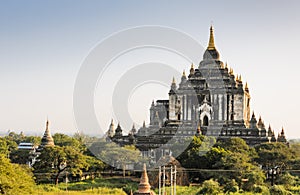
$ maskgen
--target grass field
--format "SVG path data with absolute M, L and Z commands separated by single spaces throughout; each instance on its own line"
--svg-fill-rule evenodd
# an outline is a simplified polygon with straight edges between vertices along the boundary
M 128 178 L 129 179 L 117 178 L 98 178 L 94 180 L 88 180 L 65 184 L 67 183 L 61 183 L 57 185 L 51 184 L 41 184 L 36 187 L 34 195 L 96 195 L 94 194 L 103 195 L 125 195 L 130 194 L 130 190 L 134 191 L 138 189 L 138 180 L 133 181 L 132 179 Z M 177 195 L 195 195 L 202 188 L 199 186 L 176 186 Z M 248 195 L 259 194 L 261 193 L 245 192 L 237 192 L 235 193 L 230 193 L 230 195 Z M 300 190 L 299 186 L 288 189 L 294 194 L 299 194 Z M 168 195 L 170 194 L 170 188 L 166 186 L 165 190 Z M 155 189 L 156 194 L 158 194 L 158 189 Z M 219 193 L 219 195 L 223 195 L 226 193 Z
M 111 195 L 126 195 L 126 193 L 130 192 L 130 190 L 134 191 L 138 188 L 138 183 L 130 179 L 116 178 L 98 178 L 94 180 L 87 180 L 79 182 L 70 183 L 66 184 L 67 183 L 61 183 L 57 185 L 51 184 L 44 184 L 38 185 L 35 191 L 35 194 L 40 195 L 88 195 L 92 194 Z

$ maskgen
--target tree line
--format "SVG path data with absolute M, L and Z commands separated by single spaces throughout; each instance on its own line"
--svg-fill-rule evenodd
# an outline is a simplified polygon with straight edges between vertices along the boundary
M 300 185 L 299 177 L 300 163 L 300 143 L 287 144 L 281 143 L 265 143 L 257 145 L 254 147 L 249 147 L 243 139 L 237 138 L 231 138 L 227 140 L 216 141 L 215 138 L 199 135 L 189 138 L 184 141 L 190 143 L 184 151 L 176 155 L 176 150 L 181 147 L 181 142 L 175 143 L 172 149 L 182 167 L 187 169 L 189 182 L 203 184 L 200 193 L 213 194 L 213 192 L 237 192 L 241 191 L 257 192 L 261 193 L 270 189 L 290 191 L 300 190 L 298 186 Z M 22 142 L 29 142 L 39 146 L 42 138 L 35 136 L 27 136 L 10 132 L 8 136 L 0 137 L 0 194 L 31 194 L 36 184 L 45 183 L 57 183 L 66 177 L 71 178 L 75 181 L 87 177 L 93 178 L 99 176 L 104 169 L 112 170 L 113 168 L 109 164 L 118 163 L 120 168 L 125 176 L 126 165 L 130 164 L 140 163 L 148 159 L 141 159 L 140 152 L 133 146 L 118 147 L 115 143 L 110 142 L 105 142 L 105 140 L 80 134 L 76 134 L 72 136 L 59 133 L 52 135 L 56 146 L 52 147 L 46 147 L 40 151 L 37 160 L 30 169 L 26 164 L 32 157 L 29 150 L 18 150 L 18 144 Z M 108 165 L 101 160 L 109 162 Z M 110 163 L 108 159 L 114 161 Z

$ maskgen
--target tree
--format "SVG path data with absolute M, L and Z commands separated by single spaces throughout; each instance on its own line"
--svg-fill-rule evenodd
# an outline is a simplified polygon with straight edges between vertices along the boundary
M 87 156 L 87 160 L 86 158 L 88 165 L 89 166 L 84 169 L 86 172 L 90 172 L 92 176 L 95 174 L 100 175 L 100 172 L 105 168 L 105 164 L 100 160 L 93 156 Z
M 125 177 L 126 169 L 126 165 L 133 164 L 137 162 L 138 162 L 140 155 L 141 157 L 140 151 L 133 146 L 127 146 L 121 147 L 116 144 L 112 142 L 113 143 L 104 143 L 103 147 L 101 148 L 96 156 L 99 158 L 112 166 L 116 166 L 114 167 L 120 166 L 123 171 L 123 177 Z
M 283 167 L 292 159 L 293 155 L 293 154 L 286 144 L 285 144 L 277 142 L 275 143 L 267 143 L 261 144 L 256 147 L 255 148 L 257 152 L 258 155 L 256 159 L 255 157 L 255 161 L 260 164 L 265 168 L 270 167 L 278 166 Z
M 61 133 L 57 133 L 53 135 L 53 138 L 56 146 L 57 145 L 62 147 L 65 146 L 70 146 L 79 151 L 86 151 L 86 149 L 85 145 L 81 143 L 76 139 L 67 135 Z
M 58 184 L 59 180 L 59 176 L 65 171 L 69 172 L 70 173 L 74 176 L 83 174 L 82 173 L 83 168 L 84 169 L 88 169 L 89 166 L 87 162 L 87 157 L 80 152 L 73 148 L 69 146 L 65 146 L 61 147 L 59 146 L 56 146 L 52 147 L 48 147 L 44 148 L 41 152 L 41 154 L 39 157 L 39 161 L 34 164 L 34 171 L 37 175 L 38 177 L 39 173 L 41 173 L 46 175 L 53 174 L 55 177 L 55 183 Z M 41 182 L 43 178 L 39 178 Z
M 1 136 L 0 139 L 0 154 L 5 154 L 6 156 L 10 156 L 9 155 L 12 151 L 16 150 L 18 145 L 17 144 L 16 142 L 11 140 L 6 137 L 2 138 Z
M 26 163 L 31 162 L 31 159 L 35 156 L 31 153 L 33 152 L 29 150 L 23 150 L 17 149 L 19 150 L 15 150 L 11 152 L 10 158 L 11 162 L 19 164 L 28 164 Z
M 35 185 L 33 178 L 32 173 L 28 168 L 23 167 L 19 165 L 10 163 L 8 158 L 4 157 L 6 156 L 2 154 L 0 154 L 0 194 L 6 194 L 10 195 L 19 194 L 31 194 L 33 193 L 33 189 Z
M 41 137 L 37 136 L 26 136 L 22 141 L 24 142 L 31 143 L 35 146 L 37 146 L 41 144 Z
M 245 190 L 249 191 L 252 190 L 255 184 L 258 185 L 263 184 L 265 177 L 263 173 L 259 168 L 255 162 L 253 162 L 251 157 L 256 155 L 255 151 L 248 146 L 245 141 L 239 138 L 232 138 L 225 141 L 221 141 L 217 142 L 215 146 L 206 154 L 206 159 L 208 163 L 208 169 L 218 169 L 222 171 L 212 172 L 211 176 L 215 178 L 219 181 L 221 185 L 225 185 L 233 179 Z
M 202 189 L 196 194 L 198 195 L 205 194 L 216 195 L 220 193 L 221 192 L 221 188 L 218 182 L 211 179 L 209 180 L 204 181 L 202 185 Z
M 206 163 L 206 161 L 203 157 L 206 153 L 210 151 L 211 147 L 215 144 L 215 139 L 211 137 L 203 136 L 194 136 L 191 138 L 184 140 L 185 144 L 187 142 L 188 143 L 188 147 L 177 157 L 177 159 L 181 164 L 183 167 L 190 168 L 204 168 Z M 180 147 L 181 146 L 179 142 L 178 147 Z

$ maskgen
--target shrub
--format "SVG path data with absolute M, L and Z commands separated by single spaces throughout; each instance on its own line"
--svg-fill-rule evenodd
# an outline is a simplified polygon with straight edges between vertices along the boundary
M 279 185 L 275 185 L 271 187 L 270 190 L 270 194 L 275 195 L 292 195 L 292 193 L 288 191 L 283 187 L 285 186 Z
M 285 173 L 284 173 L 278 177 L 277 183 L 283 185 L 287 188 L 287 187 L 292 186 L 296 183 L 296 177 L 291 175 L 291 174 L 287 172 Z
M 270 194 L 269 190 L 267 186 L 259 185 L 254 185 L 254 187 L 253 192 L 258 193 L 264 195 L 270 195 Z
M 224 187 L 224 191 L 229 193 L 230 192 L 237 192 L 239 191 L 239 187 L 237 181 L 236 183 L 235 179 L 231 179 L 233 180 L 229 180 Z
M 212 179 L 204 181 L 202 185 L 202 189 L 197 193 L 197 195 L 204 194 L 216 195 L 221 192 L 221 188 L 218 182 L 213 180 L 214 179 Z

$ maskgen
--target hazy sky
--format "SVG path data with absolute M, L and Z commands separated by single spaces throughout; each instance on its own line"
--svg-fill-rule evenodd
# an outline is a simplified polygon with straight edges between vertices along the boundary
M 221 60 L 228 63 L 233 68 L 235 73 L 241 74 L 244 81 L 248 81 L 251 97 L 251 109 L 255 111 L 257 117 L 262 116 L 266 126 L 270 123 L 277 133 L 283 127 L 285 128 L 288 138 L 300 137 L 299 125 L 300 93 L 299 81 L 300 65 L 299 61 L 300 29 L 300 1 L 292 1 L 185 1 L 78 1 L 72 0 L 48 1 L 28 0 L 26 1 L 1 1 L 0 14 L 0 134 L 4 134 L 9 130 L 32 132 L 40 136 L 44 131 L 46 118 L 49 118 L 52 132 L 74 133 L 77 129 L 73 113 L 73 92 L 75 80 L 82 63 L 92 49 L 108 36 L 120 30 L 143 25 L 158 25 L 170 27 L 186 33 L 203 45 L 207 44 L 210 25 L 212 21 L 215 29 L 215 43 L 221 55 Z M 143 120 L 148 121 L 148 110 L 152 99 L 167 98 L 168 87 L 160 85 L 150 85 L 146 84 L 132 92 L 131 97 L 128 101 L 128 108 L 134 122 L 141 126 Z M 189 70 L 189 63 L 179 59 L 177 64 L 175 59 L 162 51 L 153 49 L 145 51 L 135 51 L 128 55 L 122 56 L 113 63 L 115 67 L 125 64 L 142 63 L 142 59 L 136 60 L 137 56 L 148 56 L 147 51 L 161 59 L 171 58 L 165 61 L 179 71 L 184 67 Z M 112 112 L 110 102 L 110 96 L 104 97 L 108 101 L 103 105 L 101 93 L 95 89 L 95 107 L 100 125 L 103 130 L 107 129 L 111 118 L 118 120 Z M 106 75 L 111 84 L 105 86 L 111 89 L 125 70 L 120 70 L 115 74 L 112 70 Z M 199 50 L 199 62 L 202 58 L 203 53 Z M 152 93 L 147 93 L 147 88 Z

